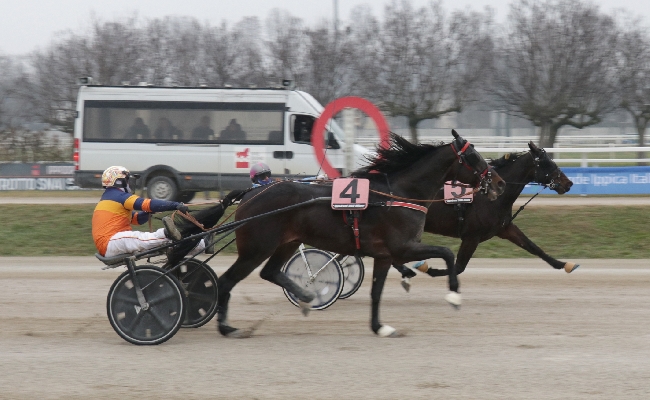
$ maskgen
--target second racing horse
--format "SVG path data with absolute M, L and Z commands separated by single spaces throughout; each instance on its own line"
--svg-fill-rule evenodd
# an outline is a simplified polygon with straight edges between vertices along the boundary
M 462 240 L 456 258 L 455 270 L 458 275 L 463 272 L 479 244 L 496 236 L 508 240 L 532 254 L 541 258 L 556 269 L 564 269 L 568 274 L 580 265 L 574 263 L 559 261 L 548 255 L 534 243 L 513 223 L 512 210 L 514 203 L 526 185 L 532 182 L 547 186 L 559 194 L 567 193 L 573 184 L 543 149 L 531 142 L 528 144 L 530 151 L 522 153 L 510 153 L 490 163 L 507 183 L 506 192 L 495 201 L 490 201 L 483 196 L 475 196 L 473 202 L 469 204 L 450 205 L 440 201 L 432 204 L 427 215 L 424 232 L 459 238 Z M 415 272 L 403 265 L 395 265 L 405 279 L 403 286 L 407 291 L 409 287 L 408 278 L 415 276 Z M 429 268 L 426 273 L 433 277 L 448 275 L 446 270 Z M 436 197 L 442 199 L 440 192 Z
M 310 185 L 288 181 L 278 182 L 252 190 L 243 197 L 236 214 L 238 221 L 301 204 L 292 210 L 255 218 L 236 230 L 236 242 L 239 256 L 235 262 L 218 280 L 218 328 L 221 334 L 228 337 L 248 337 L 252 331 L 233 328 L 227 323 L 228 304 L 232 288 L 268 258 L 260 273 L 261 277 L 284 288 L 306 305 L 315 298 L 315 294 L 301 287 L 281 272 L 281 268 L 302 243 L 336 253 L 349 255 L 358 254 L 374 258 L 373 282 L 371 292 L 371 330 L 381 337 L 400 336 L 395 329 L 379 322 L 379 304 L 387 273 L 392 264 L 431 258 L 443 258 L 449 270 L 449 294 L 444 298 L 453 305 L 459 305 L 461 301 L 454 266 L 454 256 L 449 248 L 420 244 L 428 205 L 444 182 L 453 179 L 486 190 L 489 198 L 494 199 L 504 191 L 505 183 L 488 165 L 470 143 L 453 131 L 454 139 L 451 143 L 437 145 L 413 144 L 393 133 L 389 148 L 379 148 L 370 165 L 355 172 L 354 177 L 370 180 L 369 206 L 358 218 L 346 217 L 345 211 L 333 210 L 331 206 L 332 185 Z M 302 312 L 309 311 L 307 305 Z

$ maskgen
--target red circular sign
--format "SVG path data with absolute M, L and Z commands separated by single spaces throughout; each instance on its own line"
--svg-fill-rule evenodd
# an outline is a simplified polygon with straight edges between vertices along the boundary
M 312 135 L 311 139 L 316 157 L 323 170 L 330 178 L 335 179 L 342 175 L 329 162 L 326 158 L 325 151 L 325 139 L 323 134 L 326 124 L 332 117 L 345 108 L 355 108 L 362 111 L 372 118 L 376 125 L 381 139 L 380 147 L 388 147 L 390 138 L 388 124 L 379 109 L 372 103 L 364 98 L 352 96 L 348 96 L 334 100 L 327 105 L 320 116 L 317 120 L 312 131 Z

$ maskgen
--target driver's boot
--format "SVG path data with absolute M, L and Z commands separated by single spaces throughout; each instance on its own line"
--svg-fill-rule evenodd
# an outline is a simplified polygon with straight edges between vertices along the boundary
M 166 237 L 172 240 L 177 241 L 181 240 L 182 236 L 180 232 L 177 228 L 171 216 L 167 216 L 161 219 L 165 228 L 164 232 Z

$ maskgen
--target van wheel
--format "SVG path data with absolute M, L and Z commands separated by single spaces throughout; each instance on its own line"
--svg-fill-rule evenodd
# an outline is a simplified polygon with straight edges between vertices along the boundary
M 189 191 L 184 191 L 180 193 L 180 201 L 184 203 L 188 203 L 189 202 L 195 197 L 196 193 L 197 192 Z
M 153 199 L 171 201 L 176 201 L 179 194 L 178 188 L 174 180 L 168 177 L 164 176 L 154 176 L 147 184 L 147 194 L 149 198 Z

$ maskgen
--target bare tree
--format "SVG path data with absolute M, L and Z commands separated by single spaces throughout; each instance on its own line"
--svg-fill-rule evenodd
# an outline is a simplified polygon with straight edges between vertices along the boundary
M 137 16 L 134 15 L 123 22 L 118 21 L 104 22 L 98 19 L 93 19 L 91 31 L 88 40 L 88 56 L 92 65 L 91 76 L 100 83 L 106 85 L 120 85 L 124 83 L 134 84 L 143 79 L 146 63 L 144 42 L 141 30 L 138 26 Z
M 0 76 L 0 130 L 14 128 L 22 122 L 25 116 L 21 111 L 24 109 L 20 95 L 20 82 L 24 77 L 24 73 L 18 63 L 14 61 L 11 57 L 0 55 L 0 70 L 2 73 Z
M 42 121 L 59 127 L 66 132 L 73 132 L 75 106 L 78 89 L 76 85 L 77 78 L 84 76 L 92 76 L 93 70 L 89 39 L 69 33 L 62 38 L 52 44 L 45 50 L 35 52 L 32 57 L 33 78 L 27 94 L 34 105 L 36 114 Z
M 548 0 L 541 2 L 520 0 L 512 5 L 506 28 L 499 40 L 498 53 L 496 57 L 493 92 L 500 105 L 511 114 L 527 119 L 540 128 L 540 145 L 546 147 L 553 146 L 560 128 L 567 125 L 580 128 L 600 123 L 603 115 L 617 106 L 613 65 L 616 42 L 615 25 L 613 19 L 599 12 L 598 7 L 580 0 Z
M 293 16 L 288 12 L 280 9 L 273 9 L 270 13 L 266 21 L 266 27 L 268 40 L 265 42 L 269 64 L 268 70 L 271 78 L 276 80 L 287 79 L 291 79 L 299 85 L 305 73 L 306 55 L 305 57 L 306 39 L 305 30 L 301 19 Z
M 487 66 L 482 64 L 490 59 L 482 54 L 491 48 L 491 38 L 490 34 L 491 16 L 490 12 L 482 13 L 456 12 L 450 18 L 445 14 L 440 2 L 433 2 L 427 7 L 415 9 L 408 0 L 394 1 L 385 7 L 385 18 L 380 31 L 376 33 L 379 37 L 379 53 L 367 55 L 373 57 L 375 65 L 368 69 L 373 72 L 378 71 L 377 75 L 363 79 L 366 90 L 390 116 L 403 116 L 407 118 L 412 141 L 417 142 L 417 126 L 422 120 L 436 119 L 445 114 L 462 111 L 463 105 L 472 100 L 480 87 L 480 78 L 484 76 L 483 71 Z M 368 48 L 366 44 L 362 44 L 361 54 Z M 373 24 L 369 19 L 368 30 Z M 371 35 L 367 30 L 363 35 Z
M 306 31 L 309 40 L 307 44 L 306 57 L 306 72 L 301 87 L 314 95 L 319 102 L 326 104 L 333 100 L 346 94 L 349 69 L 348 62 L 353 56 L 351 48 L 348 44 L 350 35 L 348 31 L 335 32 L 327 27 L 332 24 L 325 20 L 315 28 Z
M 646 129 L 650 120 L 650 34 L 637 18 L 627 14 L 622 16 L 619 26 L 621 30 L 619 39 L 617 60 L 619 64 L 617 69 L 621 101 L 621 105 L 633 118 L 638 134 L 639 146 L 646 146 L 645 135 Z M 638 157 L 645 158 L 645 152 L 639 152 Z
M 142 79 L 146 69 L 142 35 L 134 16 L 125 22 L 102 22 L 94 19 L 90 32 L 86 34 L 64 33 L 44 50 L 36 51 L 31 58 L 32 73 L 29 84 L 24 85 L 24 96 L 28 98 L 34 106 L 35 112 L 43 121 L 59 127 L 66 132 L 72 132 L 74 122 L 75 106 L 78 89 L 77 79 L 84 76 L 92 76 L 97 83 L 108 85 L 117 85 Z
M 197 86 L 209 80 L 209 69 L 206 57 L 206 33 L 210 28 L 202 25 L 195 19 L 188 17 L 166 17 L 162 19 L 157 19 L 149 22 L 143 33 L 146 46 L 145 63 L 148 77 L 147 81 L 156 85 L 165 86 L 175 85 L 190 86 Z
M 207 83 L 213 86 L 222 86 L 235 83 L 237 72 L 237 68 L 236 63 L 241 53 L 237 45 L 236 35 L 230 31 L 227 22 L 223 21 L 219 26 L 209 27 L 205 32 L 205 57 L 207 69 Z
M 380 35 L 381 29 L 381 23 L 372 13 L 370 6 L 364 5 L 355 7 L 351 13 L 351 19 L 355 22 L 348 27 L 350 31 L 348 45 L 350 49 L 349 67 L 351 74 L 347 83 L 352 94 L 369 97 L 375 101 L 382 98 L 382 89 L 376 83 L 382 72 L 380 57 L 377 56 L 382 53 L 382 41 Z
M 237 72 L 235 76 L 237 82 L 241 85 L 248 85 L 265 86 L 268 80 L 267 73 L 264 63 L 264 56 L 262 46 L 262 30 L 260 22 L 257 17 L 246 17 L 234 25 L 233 30 L 233 35 L 238 55 L 233 66 Z
M 198 86 L 204 81 L 207 74 L 206 67 L 204 60 L 205 50 L 205 46 L 203 42 L 205 35 L 203 34 L 204 28 L 196 19 L 188 17 L 167 17 L 167 42 L 169 46 L 170 56 L 170 69 L 169 74 L 173 82 L 183 86 Z

